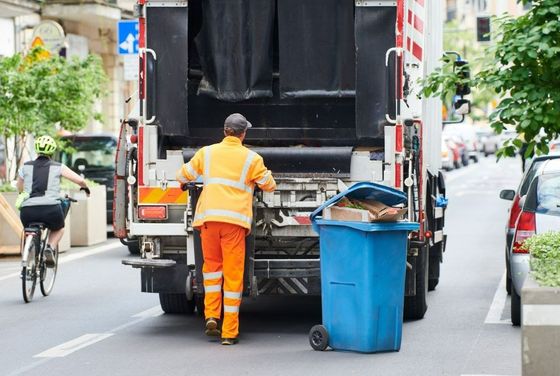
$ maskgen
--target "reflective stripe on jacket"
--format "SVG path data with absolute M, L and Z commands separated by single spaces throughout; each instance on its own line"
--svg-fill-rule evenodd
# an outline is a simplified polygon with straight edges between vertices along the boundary
M 208 146 L 197 151 L 191 160 L 183 165 L 177 176 L 177 180 L 184 182 L 197 180 L 201 176 L 204 184 L 204 188 L 198 200 L 193 226 L 199 227 L 206 222 L 222 222 L 235 224 L 250 230 L 252 222 L 253 189 L 256 183 L 263 191 L 274 191 L 276 184 L 271 173 L 265 166 L 261 156 L 242 145 L 241 140 L 236 137 L 228 136 L 220 143 Z

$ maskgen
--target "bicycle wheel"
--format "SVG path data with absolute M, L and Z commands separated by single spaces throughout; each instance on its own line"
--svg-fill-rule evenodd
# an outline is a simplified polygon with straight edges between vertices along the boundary
M 43 254 L 40 260 L 40 289 L 43 296 L 47 296 L 51 293 L 54 286 L 57 271 L 58 263 L 58 249 L 53 250 L 54 254 L 54 267 L 47 267 Z M 42 249 L 44 249 L 45 244 L 42 244 Z
M 32 301 L 37 281 L 37 267 L 38 259 L 37 244 L 33 235 L 28 235 L 25 241 L 23 252 L 23 266 L 21 275 L 22 283 L 22 291 L 24 300 L 27 304 Z

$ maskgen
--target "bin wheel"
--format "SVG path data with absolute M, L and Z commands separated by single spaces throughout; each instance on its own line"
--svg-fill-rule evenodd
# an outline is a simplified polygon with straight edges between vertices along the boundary
M 328 346 L 328 333 L 326 329 L 323 325 L 316 325 L 311 328 L 309 335 L 309 341 L 312 348 L 317 351 L 324 351 Z

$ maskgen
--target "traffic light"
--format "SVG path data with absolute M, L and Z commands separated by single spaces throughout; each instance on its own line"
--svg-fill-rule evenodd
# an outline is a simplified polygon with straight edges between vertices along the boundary
M 481 42 L 485 42 L 490 41 L 490 34 L 491 28 L 490 17 L 477 17 L 477 41 Z

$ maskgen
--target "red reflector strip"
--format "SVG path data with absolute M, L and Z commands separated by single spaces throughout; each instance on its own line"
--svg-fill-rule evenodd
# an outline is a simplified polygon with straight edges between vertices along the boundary
M 299 223 L 297 224 L 304 225 L 311 225 L 311 221 L 309 217 L 310 216 L 293 216 L 293 218 Z
M 167 217 L 167 210 L 166 206 L 138 206 L 138 218 L 145 220 L 165 220 Z
M 395 163 L 395 180 L 394 185 L 396 189 L 400 189 L 401 187 L 401 164 L 399 163 Z
M 395 136 L 395 152 L 400 154 L 403 150 L 403 128 L 402 124 L 397 124 L 395 128 L 396 131 Z

